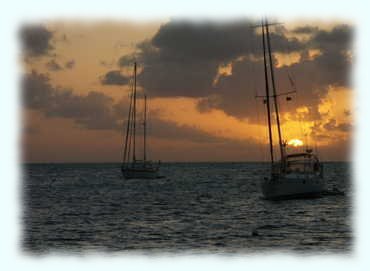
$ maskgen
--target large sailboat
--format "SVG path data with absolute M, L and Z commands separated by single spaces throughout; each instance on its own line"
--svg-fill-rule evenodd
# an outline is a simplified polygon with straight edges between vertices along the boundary
M 287 143 L 282 138 L 282 134 L 280 124 L 279 108 L 277 98 L 288 93 L 283 93 L 277 94 L 274 76 L 274 67 L 271 54 L 271 46 L 269 28 L 269 24 L 267 20 L 263 20 L 261 25 L 262 29 L 263 60 L 264 66 L 265 89 L 264 102 L 266 104 L 268 127 L 271 164 L 271 173 L 270 177 L 265 177 L 262 183 L 262 191 L 265 198 L 274 200 L 279 199 L 291 198 L 314 197 L 319 196 L 324 192 L 326 188 L 323 176 L 323 166 L 320 162 L 317 155 L 313 153 L 313 149 L 309 149 L 294 153 L 287 153 Z M 276 162 L 274 155 L 273 135 L 271 122 L 273 115 L 271 111 L 272 103 L 275 110 L 276 123 L 278 136 L 278 142 L 280 157 Z
M 144 94 L 144 119 L 142 123 L 143 127 L 143 155 L 142 159 L 137 159 L 137 115 L 137 66 L 135 61 L 134 66 L 134 73 L 131 91 L 130 94 L 130 101 L 129 108 L 128 117 L 126 125 L 126 132 L 124 141 L 123 154 L 123 161 L 121 167 L 122 174 L 125 179 L 153 179 L 158 177 L 160 162 L 154 163 L 147 159 L 147 146 L 146 142 L 147 132 L 147 98 Z

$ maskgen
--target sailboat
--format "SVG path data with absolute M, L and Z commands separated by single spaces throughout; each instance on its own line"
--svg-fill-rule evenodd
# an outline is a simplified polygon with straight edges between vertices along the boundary
M 286 95 L 292 92 L 277 94 L 274 76 L 274 66 L 272 60 L 269 27 L 267 20 L 263 20 L 261 25 L 262 29 L 262 35 L 263 57 L 264 69 L 265 89 L 264 102 L 266 105 L 268 126 L 270 155 L 271 161 L 271 173 L 270 177 L 265 177 L 261 186 L 264 198 L 273 200 L 278 199 L 292 198 L 313 197 L 319 196 L 324 192 L 326 187 L 323 175 L 323 165 L 319 160 L 318 156 L 314 153 L 312 149 L 307 149 L 303 151 L 287 154 L 287 143 L 282 138 L 282 134 L 280 124 L 280 120 L 278 104 L 277 100 L 278 96 Z M 280 160 L 275 161 L 274 154 L 273 138 L 271 120 L 273 116 L 271 110 L 271 105 L 272 101 L 274 106 L 278 136 L 278 143 L 280 155 Z M 291 98 L 287 96 L 287 101 Z
M 160 162 L 154 163 L 147 159 L 147 146 L 146 142 L 147 132 L 147 98 L 144 94 L 144 119 L 142 124 L 143 126 L 143 155 L 142 159 L 137 159 L 136 141 L 137 137 L 137 87 L 136 89 L 137 81 L 137 65 L 135 61 L 134 66 L 134 71 L 133 82 L 130 94 L 130 102 L 129 106 L 128 119 L 126 125 L 126 132 L 124 141 L 123 154 L 123 159 L 121 167 L 122 174 L 125 179 L 153 179 L 158 177 Z

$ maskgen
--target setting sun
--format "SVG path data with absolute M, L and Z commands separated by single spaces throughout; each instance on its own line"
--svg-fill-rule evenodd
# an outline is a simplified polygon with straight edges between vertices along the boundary
M 288 145 L 296 147 L 304 145 L 303 144 L 303 142 L 301 140 L 297 139 L 291 139 L 288 143 Z

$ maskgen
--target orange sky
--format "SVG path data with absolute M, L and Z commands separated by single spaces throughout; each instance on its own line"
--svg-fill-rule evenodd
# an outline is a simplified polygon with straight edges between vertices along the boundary
M 23 146 L 25 162 L 117 162 L 121 160 L 122 130 L 118 127 L 96 128 L 87 122 L 91 120 L 79 111 L 78 105 L 82 105 L 87 112 L 97 113 L 101 109 L 94 110 L 94 106 L 110 110 L 120 105 L 123 111 L 114 115 L 117 121 L 124 121 L 128 98 L 129 83 L 105 84 L 102 79 L 110 71 L 119 71 L 123 77 L 129 77 L 132 73 L 131 67 L 117 64 L 122 56 L 136 56 L 138 60 L 149 61 L 161 57 L 158 48 L 163 52 L 169 48 L 164 42 L 173 42 L 165 40 L 166 28 L 159 27 L 172 24 L 168 21 L 134 24 L 127 22 L 106 22 L 84 23 L 59 21 L 45 23 L 40 26 L 51 34 L 47 41 L 50 47 L 42 52 L 28 50 L 26 43 L 23 53 L 24 74 L 45 74 L 49 79 L 48 84 L 54 96 L 47 96 L 48 91 L 40 93 L 49 99 L 41 105 L 38 96 L 32 96 L 33 102 L 24 106 L 24 121 Z M 203 94 L 191 95 L 180 87 L 176 94 L 164 94 L 159 90 L 152 90 L 144 83 L 145 77 L 139 78 L 139 90 L 149 93 L 149 155 L 151 159 L 160 159 L 164 161 L 249 161 L 266 160 L 268 156 L 267 135 L 265 108 L 262 101 L 254 98 L 256 92 L 261 93 L 254 82 L 243 83 L 237 76 L 249 53 L 237 51 L 235 55 L 225 58 L 216 58 L 216 69 L 210 81 L 210 89 Z M 293 101 L 280 100 L 283 136 L 286 140 L 297 138 L 317 149 L 324 160 L 347 160 L 353 114 L 352 101 L 352 89 L 348 84 L 335 82 L 335 69 L 327 72 L 330 81 L 322 77 L 322 72 L 313 68 L 305 74 L 306 79 L 295 78 L 296 84 L 310 90 L 310 95 L 298 92 L 292 95 Z M 301 39 L 293 30 L 306 25 L 320 30 L 309 30 L 326 44 L 323 48 L 306 37 L 302 39 L 307 45 L 306 49 L 292 47 L 289 53 L 275 52 L 276 67 L 283 71 L 291 66 L 299 72 L 316 61 L 332 61 L 323 57 L 339 50 L 333 48 L 331 34 L 337 38 L 333 29 L 341 23 L 328 23 L 290 22 L 286 27 L 285 37 Z M 140 44 L 147 42 L 154 44 L 157 36 L 159 47 L 152 50 L 140 48 Z M 246 92 L 245 97 L 233 93 L 233 85 Z M 223 100 L 234 96 L 235 107 L 227 105 Z M 30 93 L 42 88 L 37 86 L 30 91 L 27 83 L 22 91 Z M 200 106 L 206 98 L 210 106 L 201 111 Z M 201 46 L 197 40 L 189 40 L 189 46 Z M 65 98 L 56 95 L 67 90 L 71 91 Z M 317 79 L 318 83 L 306 88 L 306 84 Z M 243 115 L 243 104 L 244 98 L 246 111 L 251 112 Z M 139 68 L 146 69 L 145 63 L 139 63 Z M 93 91 L 103 95 L 89 96 Z M 194 84 L 194 93 L 198 93 L 198 86 Z M 177 67 L 182 70 L 181 61 Z M 104 101 L 104 106 L 100 100 L 101 96 Z M 196 57 L 192 63 L 198 63 Z M 316 108 L 315 117 L 312 108 Z M 195 55 L 198 48 L 193 48 Z M 70 108 L 76 102 L 77 106 Z

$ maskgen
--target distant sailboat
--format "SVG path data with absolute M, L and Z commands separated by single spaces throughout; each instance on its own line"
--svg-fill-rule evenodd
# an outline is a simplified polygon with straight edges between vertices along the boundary
M 147 98 L 144 94 L 144 108 L 143 133 L 143 157 L 141 160 L 136 158 L 136 148 L 137 126 L 136 128 L 137 120 L 137 100 L 136 102 L 137 97 L 136 80 L 137 66 L 135 61 L 134 66 L 134 74 L 133 83 L 130 95 L 130 101 L 124 146 L 123 153 L 123 161 L 121 166 L 121 170 L 124 178 L 127 179 L 137 178 L 140 179 L 153 179 L 158 177 L 158 174 L 160 162 L 154 164 L 153 162 L 147 159 L 146 139 L 147 119 Z
M 282 140 L 279 111 L 277 100 L 277 96 L 285 95 L 291 92 L 277 95 L 274 78 L 274 67 L 271 55 L 271 50 L 269 28 L 267 20 L 262 21 L 262 38 L 264 67 L 265 85 L 266 93 L 264 97 L 264 102 L 266 105 L 268 121 L 269 141 L 271 161 L 271 176 L 265 178 L 262 184 L 262 191 L 265 198 L 270 199 L 295 198 L 319 196 L 325 191 L 325 184 L 323 176 L 323 167 L 318 158 L 310 148 L 303 152 L 287 154 L 286 147 L 286 142 Z M 271 119 L 272 115 L 270 101 L 271 97 L 274 104 L 279 143 L 280 157 L 280 161 L 275 162 L 274 158 L 272 132 Z M 272 96 L 270 93 L 270 87 L 272 90 Z M 291 98 L 287 96 L 287 101 Z

